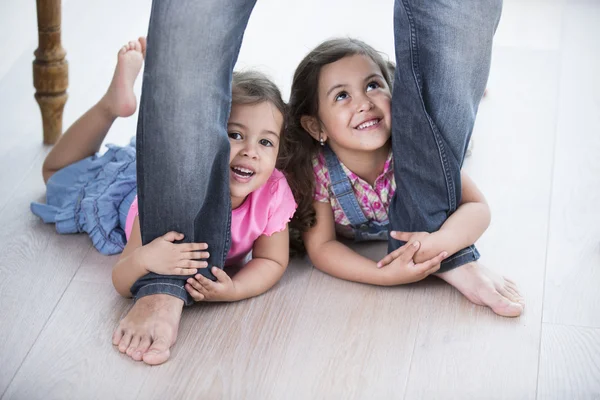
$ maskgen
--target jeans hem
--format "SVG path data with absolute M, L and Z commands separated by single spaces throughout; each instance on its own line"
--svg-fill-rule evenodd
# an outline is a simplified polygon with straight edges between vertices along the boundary
M 178 298 L 182 300 L 187 307 L 195 302 L 191 298 L 187 292 L 183 287 L 171 283 L 161 282 L 157 283 L 150 283 L 141 287 L 134 296 L 134 300 L 136 301 L 143 297 L 151 295 L 161 294 L 165 294 L 173 296 Z
M 477 261 L 480 257 L 480 254 L 474 245 L 472 245 L 452 255 L 441 263 L 441 266 L 437 273 L 441 273 L 446 272 L 471 262 Z

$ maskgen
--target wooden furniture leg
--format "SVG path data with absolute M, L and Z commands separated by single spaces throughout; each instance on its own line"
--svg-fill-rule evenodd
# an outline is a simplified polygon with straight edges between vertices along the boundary
M 43 139 L 45 144 L 54 144 L 62 133 L 62 121 L 64 106 L 68 97 L 66 92 L 68 85 L 68 64 L 65 58 L 66 53 L 61 44 L 61 0 L 37 0 L 37 12 L 39 41 L 37 50 L 34 52 L 35 58 L 33 62 L 33 80 L 36 91 L 35 96 L 41 110 L 43 125 Z

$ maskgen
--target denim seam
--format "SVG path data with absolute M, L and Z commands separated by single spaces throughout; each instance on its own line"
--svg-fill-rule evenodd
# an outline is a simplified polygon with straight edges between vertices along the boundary
M 411 52 L 413 72 L 417 86 L 422 108 L 426 117 L 437 145 L 440 158 L 446 182 L 449 206 L 449 212 L 451 213 L 456 210 L 456 194 L 454 188 L 454 183 L 451 175 L 450 174 L 446 152 L 438 131 L 433 121 L 426 110 L 422 93 L 422 80 L 419 71 L 420 70 L 419 57 L 417 45 L 417 34 L 413 16 L 407 0 L 402 1 L 408 19 L 410 30 L 410 34 Z
M 167 286 L 175 288 L 176 290 L 180 292 L 185 296 L 188 293 L 185 289 L 180 286 L 171 283 L 163 282 L 160 282 L 156 283 L 150 283 L 143 286 L 139 289 L 138 289 L 135 298 L 139 297 L 137 295 L 146 288 L 150 287 L 151 286 Z M 169 292 L 165 292 L 163 293 L 151 293 L 154 294 L 172 294 Z
M 473 250 L 470 248 L 466 250 L 461 250 L 460 252 L 456 253 L 452 256 L 442 261 L 446 262 L 449 262 L 454 260 L 457 258 L 473 253 Z

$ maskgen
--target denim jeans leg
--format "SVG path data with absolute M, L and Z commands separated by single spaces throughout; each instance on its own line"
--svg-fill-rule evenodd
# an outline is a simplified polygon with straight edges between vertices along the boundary
M 256 0 L 155 0 L 152 5 L 137 133 L 137 174 L 140 224 L 143 244 L 146 244 L 171 230 L 185 234 L 184 242 L 207 242 L 210 254 L 209 265 L 223 268 L 230 244 L 230 228 L 231 210 L 229 186 L 229 141 L 225 130 L 230 111 L 232 70 L 237 59 L 246 25 Z M 186 304 L 192 301 L 183 288 L 187 277 L 177 276 L 162 277 L 155 274 L 148 274 L 136 282 L 131 290 L 136 298 L 142 295 L 165 293 L 185 297 Z M 200 273 L 214 279 L 209 269 L 201 269 Z M 173 285 L 180 286 L 181 290 L 173 290 Z
M 392 109 L 392 142 L 397 190 L 390 207 L 390 228 L 401 231 L 436 231 L 457 208 L 461 200 L 461 185 L 460 172 L 480 101 L 488 78 L 493 37 L 500 17 L 502 0 L 395 0 L 394 13 L 394 31 L 397 69 L 395 75 Z M 478 259 L 479 255 L 474 245 L 451 256 L 443 262 L 440 273 Z M 390 239 L 389 250 L 396 249 L 404 243 Z

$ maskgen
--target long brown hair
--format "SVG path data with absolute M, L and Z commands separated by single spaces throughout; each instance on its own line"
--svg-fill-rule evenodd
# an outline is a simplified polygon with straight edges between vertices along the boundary
M 348 56 L 359 55 L 367 56 L 380 67 L 383 76 L 391 89 L 393 76 L 393 64 L 385 60 L 382 55 L 370 46 L 360 40 L 348 38 L 337 38 L 323 42 L 308 54 L 300 63 L 295 72 L 291 89 L 290 99 L 288 105 L 289 115 L 285 146 L 283 153 L 283 168 L 297 203 L 298 207 L 290 225 L 290 250 L 293 255 L 305 254 L 305 249 L 300 235 L 315 225 L 316 220 L 313 202 L 315 183 L 312 165 L 312 159 L 320 150 L 319 142 L 314 139 L 302 128 L 301 119 L 304 115 L 318 118 L 319 103 L 318 98 L 318 91 L 320 72 L 325 65 L 335 62 Z

